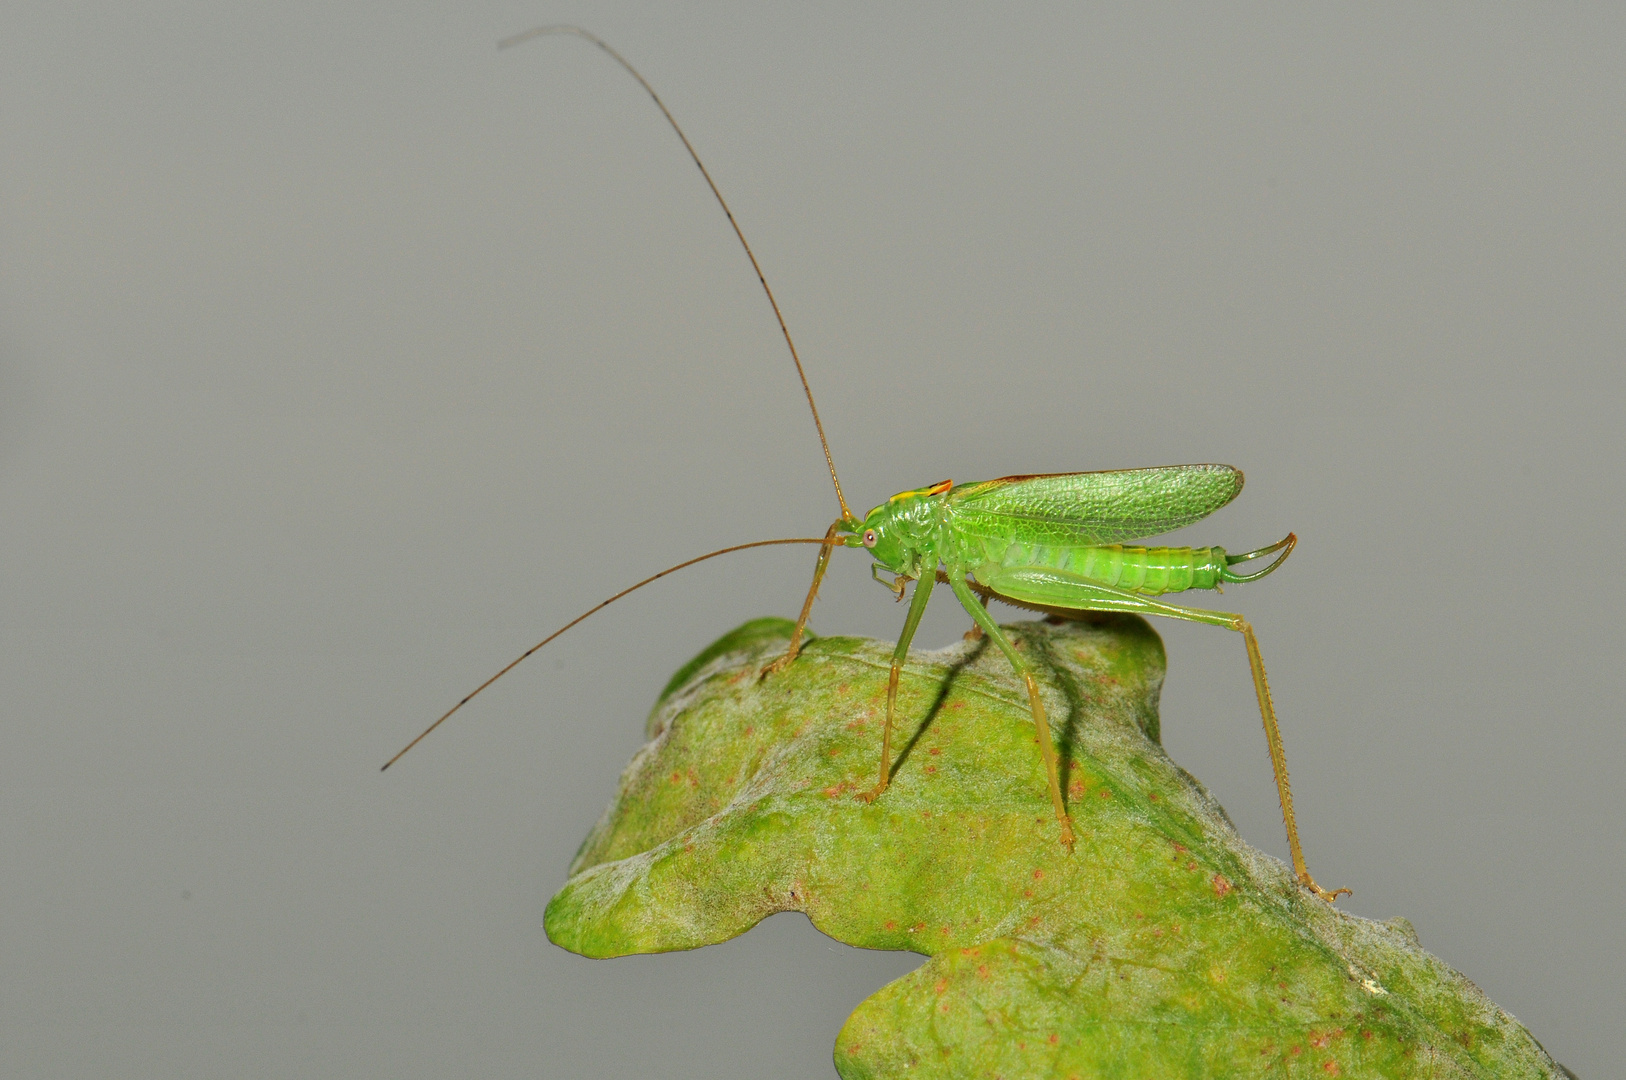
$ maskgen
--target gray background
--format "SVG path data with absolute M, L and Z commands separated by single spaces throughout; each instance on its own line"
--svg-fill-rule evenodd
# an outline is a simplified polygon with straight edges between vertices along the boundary
M 0 1074 L 45 1077 L 829 1076 L 832 1038 L 851 1007 L 918 959 L 838 947 L 792 915 L 700 953 L 589 963 L 546 944 L 541 910 L 639 740 L 644 711 L 672 669 L 746 617 L 795 613 L 813 560 L 805 548 L 746 554 L 662 582 L 559 641 L 383 777 L 376 768 L 425 722 L 542 634 L 640 575 L 727 542 L 821 532 L 836 510 L 798 387 L 748 267 L 694 169 L 637 86 L 585 43 L 560 38 L 498 55 L 495 39 L 544 21 L 578 20 L 610 38 L 658 85 L 732 199 L 797 333 L 854 506 L 942 478 L 1220 460 L 1247 470 L 1245 495 L 1184 538 L 1244 550 L 1297 530 L 1300 549 L 1277 576 L 1224 597 L 1257 624 L 1281 713 L 1311 867 L 1356 913 L 1412 918 L 1425 945 L 1472 977 L 1585 1079 L 1613 1074 L 1622 1054 L 1621 609 L 1625 28 L 1619 11 L 1242 7 L 1226 13 L 1061 6 L 947 14 L 933 6 L 457 4 L 7 5 L 0 27 Z M 1240 642 L 1212 629 L 1162 625 L 1171 658 L 1163 730 L 1174 757 L 1210 785 L 1252 843 L 1286 854 Z M 814 625 L 891 638 L 902 619 L 856 555 L 840 555 Z M 967 622 L 945 599 L 919 641 L 948 644 Z

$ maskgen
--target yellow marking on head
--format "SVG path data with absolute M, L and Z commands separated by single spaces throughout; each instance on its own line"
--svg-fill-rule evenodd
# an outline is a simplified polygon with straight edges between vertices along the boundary
M 901 492 L 889 498 L 889 503 L 894 503 L 907 499 L 917 497 L 929 497 L 945 493 L 953 487 L 953 480 L 946 480 L 934 484 L 926 488 Z

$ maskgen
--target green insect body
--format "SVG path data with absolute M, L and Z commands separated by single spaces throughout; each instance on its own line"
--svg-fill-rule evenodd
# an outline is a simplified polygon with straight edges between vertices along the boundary
M 866 548 L 875 560 L 872 573 L 884 569 L 895 575 L 889 586 L 901 601 L 908 581 L 916 583 L 905 623 L 893 654 L 877 783 L 857 797 L 868 802 L 884 794 L 891 778 L 891 745 L 901 667 L 937 582 L 949 586 L 981 632 L 999 648 L 1025 682 L 1061 840 L 1071 851 L 1075 838 L 1058 779 L 1055 750 L 1043 704 L 1029 666 L 985 608 L 988 598 L 1055 614 L 1107 611 L 1162 616 L 1235 630 L 1244 638 L 1297 880 L 1327 901 L 1348 890 L 1325 891 L 1311 878 L 1299 843 L 1282 745 L 1255 632 L 1239 614 L 1168 604 L 1158 596 L 1255 580 L 1274 571 L 1294 548 L 1293 534 L 1271 546 L 1234 556 L 1218 548 L 1124 546 L 1200 521 L 1234 499 L 1243 485 L 1243 473 L 1227 465 L 1203 464 L 1109 471 L 1017 476 L 960 485 L 947 482 L 900 493 L 858 520 L 847 505 L 805 372 L 767 279 L 719 189 L 658 94 L 634 67 L 604 41 L 577 26 L 548 26 L 507 39 L 500 46 L 548 35 L 572 35 L 591 42 L 625 68 L 654 100 L 702 173 L 757 273 L 798 371 L 842 512 L 823 537 L 761 541 L 729 547 L 675 565 L 623 590 L 560 628 L 479 686 L 384 765 L 388 767 L 481 691 L 521 661 L 604 606 L 677 569 L 738 550 L 775 544 L 808 543 L 821 545 L 812 583 L 786 652 L 761 673 L 765 679 L 795 661 L 806 624 L 834 547 Z M 1260 571 L 1242 575 L 1231 567 L 1280 552 Z
M 895 578 L 891 586 L 901 600 L 906 582 L 915 581 L 914 596 L 893 656 L 877 784 L 859 797 L 871 801 L 884 793 L 891 780 L 891 744 L 902 663 L 938 580 L 947 583 L 977 626 L 1004 653 L 1025 682 L 1062 843 L 1071 849 L 1074 841 L 1045 710 L 1028 664 L 987 612 L 985 597 L 1054 613 L 1112 611 L 1152 614 L 1224 627 L 1243 634 L 1278 787 L 1295 870 L 1301 884 L 1328 900 L 1339 893 L 1322 889 L 1309 874 L 1298 839 L 1282 744 L 1253 627 L 1237 614 L 1167 604 L 1153 598 L 1164 594 L 1256 580 L 1276 570 L 1296 542 L 1292 533 L 1273 546 L 1230 556 L 1222 548 L 1126 547 L 1120 542 L 1154 535 L 1197 522 L 1230 502 L 1241 491 L 1243 475 L 1231 466 L 1206 464 L 1142 469 L 1010 477 L 956 486 L 950 481 L 900 493 L 870 511 L 861 523 L 846 513 L 830 527 L 790 647 L 767 674 L 792 663 L 833 546 L 862 547 Z M 1282 553 L 1262 570 L 1240 575 L 1232 566 L 1278 552 Z
M 867 545 L 878 562 L 904 577 L 915 577 L 916 563 L 906 552 L 938 551 L 942 561 L 964 564 L 980 584 L 991 586 L 1003 571 L 1025 567 L 1055 569 L 1139 595 L 1152 596 L 1254 580 L 1264 574 L 1237 575 L 1229 567 L 1246 557 L 1229 557 L 1222 547 L 1133 547 L 1112 541 L 1154 535 L 1198 520 L 1231 500 L 1242 487 L 1242 473 L 1226 465 L 1198 465 L 1162 468 L 1008 478 L 941 489 L 943 485 L 899 494 L 866 515 L 865 534 L 877 537 Z M 1170 503 L 1158 504 L 1153 494 L 1198 495 L 1184 514 L 1170 517 Z M 1120 493 L 1131 485 L 1141 499 L 1125 500 Z M 1056 498 L 1059 492 L 1076 498 Z

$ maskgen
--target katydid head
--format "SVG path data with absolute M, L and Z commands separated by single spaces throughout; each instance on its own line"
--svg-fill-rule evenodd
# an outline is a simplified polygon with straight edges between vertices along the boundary
M 918 560 L 912 558 L 906 543 L 907 532 L 892 512 L 892 504 L 882 504 L 869 512 L 863 522 L 846 541 L 847 545 L 867 549 L 879 565 L 896 574 L 907 574 L 910 566 Z
M 895 574 L 910 578 L 918 576 L 935 531 L 926 491 L 913 491 L 903 493 L 870 510 L 863 521 L 844 542 L 849 546 L 867 548 L 878 564 Z

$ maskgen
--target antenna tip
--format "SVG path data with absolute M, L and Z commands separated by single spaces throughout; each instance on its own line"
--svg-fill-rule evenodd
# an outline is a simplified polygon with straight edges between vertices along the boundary
M 534 28 L 502 38 L 497 44 L 497 48 L 501 50 L 514 46 L 537 37 L 564 34 L 573 34 L 597 40 L 578 27 L 560 24 L 551 24 Z

